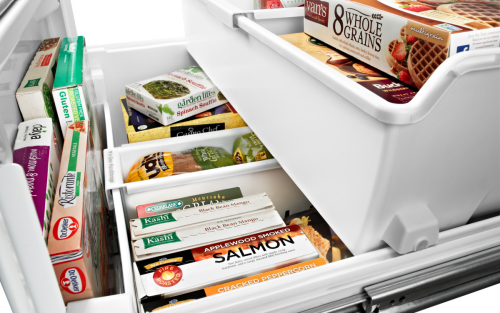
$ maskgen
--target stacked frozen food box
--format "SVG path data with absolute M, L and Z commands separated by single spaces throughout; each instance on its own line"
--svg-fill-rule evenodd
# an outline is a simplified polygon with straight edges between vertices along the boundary
M 427 0 L 420 1 L 382 0 L 305 0 L 304 32 L 392 76 L 409 85 L 421 89 L 437 68 L 448 58 L 460 52 L 498 47 L 500 42 L 498 27 L 500 27 L 500 4 L 494 1 L 449 1 Z
M 164 308 L 228 291 L 313 268 L 327 263 L 299 225 L 286 226 L 266 193 L 243 197 L 238 187 L 200 195 L 137 206 L 139 218 L 130 220 L 130 226 L 138 299 L 145 311 Z

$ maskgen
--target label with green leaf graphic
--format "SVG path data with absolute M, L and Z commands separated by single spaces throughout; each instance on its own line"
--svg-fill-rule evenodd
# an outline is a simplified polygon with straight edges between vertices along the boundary
M 168 223 L 178 221 L 173 217 L 172 213 L 168 213 L 166 214 L 153 216 L 151 217 L 142 218 L 140 219 L 142 227 L 145 228 L 153 226 L 160 224 Z
M 169 233 L 161 235 L 144 238 L 142 240 L 144 244 L 144 249 L 148 249 L 156 246 L 173 243 L 182 241 L 178 238 L 176 232 L 172 232 L 174 233 Z
M 38 78 L 36 79 L 28 80 L 28 81 L 24 87 L 25 88 L 33 87 L 38 86 L 41 79 L 42 78 Z

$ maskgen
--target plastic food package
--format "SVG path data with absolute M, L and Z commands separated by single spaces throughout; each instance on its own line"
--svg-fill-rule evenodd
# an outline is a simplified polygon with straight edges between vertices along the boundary
M 274 158 L 267 148 L 266 148 L 257 136 L 253 132 L 240 137 L 234 142 L 233 149 L 233 157 L 237 163 L 241 164 L 244 163 L 248 163 L 268 159 L 274 159 Z
M 194 149 L 180 152 L 159 152 L 145 156 L 133 165 L 128 175 L 126 182 L 127 183 L 188 173 L 204 170 L 234 165 L 237 164 L 231 155 L 221 147 L 199 147 Z

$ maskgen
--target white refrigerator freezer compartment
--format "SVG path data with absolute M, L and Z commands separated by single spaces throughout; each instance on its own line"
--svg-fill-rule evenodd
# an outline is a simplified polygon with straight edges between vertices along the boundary
M 404 104 L 389 103 L 282 39 L 265 27 L 255 14 L 230 9 L 239 1 L 183 0 L 187 49 L 192 56 L 221 90 L 276 158 L 286 172 L 335 230 L 355 255 L 383 247 L 385 242 L 401 254 L 419 250 L 436 243 L 438 232 L 463 225 L 472 217 L 500 211 L 500 92 L 500 48 L 457 54 L 443 63 L 411 102 Z M 267 23 L 282 24 L 286 19 L 270 18 Z
M 158 152 L 177 152 L 202 146 L 221 147 L 231 154 L 234 141 L 239 137 L 252 131 L 246 127 L 217 132 L 159 140 L 138 145 L 133 144 L 105 150 L 106 184 L 106 190 L 118 189 L 122 191 L 123 203 L 127 219 L 137 218 L 136 206 L 140 205 L 215 191 L 239 186 L 244 196 L 266 192 L 280 214 L 283 218 L 287 210 L 291 214 L 309 209 L 310 203 L 307 199 L 282 169 L 276 160 L 266 160 L 252 163 L 240 164 L 227 167 L 196 172 L 138 182 L 124 183 L 133 164 L 146 155 Z

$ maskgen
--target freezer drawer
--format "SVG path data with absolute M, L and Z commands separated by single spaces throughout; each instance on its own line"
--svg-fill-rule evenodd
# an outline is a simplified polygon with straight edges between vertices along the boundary
M 500 95 L 497 87 L 500 83 L 500 47 L 458 54 L 443 62 L 413 100 L 405 104 L 390 103 L 277 36 L 269 25 L 289 27 L 292 22 L 302 27 L 304 23 L 288 20 L 288 9 L 282 9 L 272 17 L 261 16 L 258 11 L 249 11 L 236 4 L 246 1 L 226 0 L 184 0 L 183 4 L 187 47 L 192 56 L 222 90 L 244 119 L 279 161 L 283 168 L 336 231 L 353 253 L 360 254 L 388 244 L 401 254 L 429 247 L 436 242 L 438 232 L 463 225 L 472 217 L 497 212 L 500 208 L 500 131 Z M 306 157 L 297 155 L 297 145 Z M 308 166 L 304 170 L 304 158 Z

